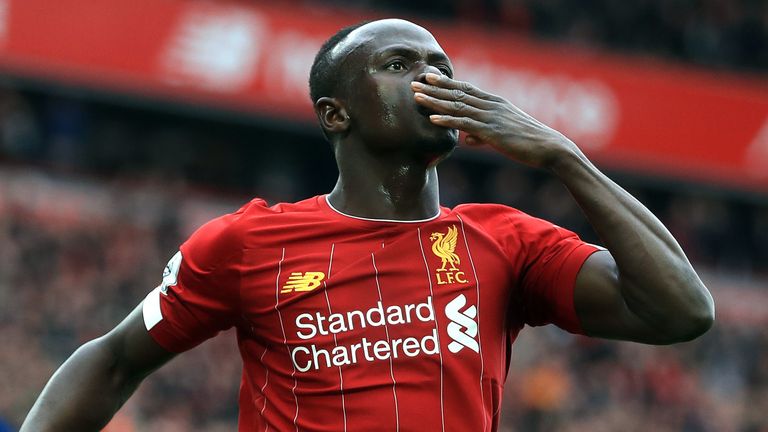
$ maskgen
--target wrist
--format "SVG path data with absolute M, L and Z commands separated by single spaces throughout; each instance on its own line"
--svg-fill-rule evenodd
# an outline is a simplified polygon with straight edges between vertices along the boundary
M 565 143 L 557 146 L 557 150 L 549 159 L 543 168 L 560 178 L 567 177 L 591 165 L 589 161 L 577 146 L 571 141 L 563 136 Z

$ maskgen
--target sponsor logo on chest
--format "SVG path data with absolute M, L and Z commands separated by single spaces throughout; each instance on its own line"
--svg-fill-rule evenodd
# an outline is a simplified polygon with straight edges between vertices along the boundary
M 441 343 L 432 296 L 428 296 L 423 303 L 384 306 L 381 301 L 369 309 L 326 314 L 320 311 L 300 314 L 295 318 L 296 336 L 304 343 L 291 347 L 291 358 L 297 371 L 302 372 L 333 367 L 347 366 L 363 362 L 388 361 L 404 357 L 414 357 L 440 355 L 441 345 L 446 346 L 451 353 L 457 354 L 465 348 L 479 353 L 477 309 L 474 305 L 468 305 L 465 294 L 459 294 L 445 306 L 445 319 L 440 318 L 440 326 L 445 326 L 449 340 Z M 422 327 L 403 337 L 390 337 L 390 332 L 394 327 L 411 325 L 419 322 L 432 324 L 430 331 Z M 371 337 L 366 328 L 387 328 L 384 338 Z M 350 332 L 365 336 L 359 338 L 345 338 L 347 343 L 339 342 L 336 337 Z M 326 344 L 330 335 L 334 337 L 333 347 Z M 326 343 L 314 343 L 322 336 Z

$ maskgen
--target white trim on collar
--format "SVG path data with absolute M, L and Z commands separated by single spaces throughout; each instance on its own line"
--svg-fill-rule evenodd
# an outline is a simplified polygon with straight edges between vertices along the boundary
M 326 203 L 330 209 L 343 216 L 355 219 L 374 222 L 380 222 L 403 223 L 418 223 L 431 221 L 436 219 L 441 215 L 441 211 L 439 208 L 437 214 L 429 218 L 416 220 L 404 220 L 382 219 L 368 218 L 351 215 L 345 213 L 337 209 L 332 205 L 328 199 L 328 195 L 326 193 L 323 197 Z

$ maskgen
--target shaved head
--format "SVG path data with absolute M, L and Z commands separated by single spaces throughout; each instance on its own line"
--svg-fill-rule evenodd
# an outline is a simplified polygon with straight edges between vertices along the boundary
M 361 23 L 346 27 L 340 30 L 326 41 L 318 52 L 312 66 L 309 79 L 310 97 L 314 104 L 320 97 L 329 96 L 334 96 L 337 89 L 337 83 L 348 82 L 343 70 L 343 66 L 349 55 L 381 36 L 382 32 L 395 32 L 408 36 L 402 33 L 418 34 L 422 37 L 430 39 L 439 47 L 439 45 L 432 34 L 424 28 L 407 20 L 393 18 Z
M 439 45 L 432 34 L 424 28 L 407 20 L 399 19 L 383 19 L 367 23 L 358 27 L 337 43 L 335 47 L 330 51 L 330 55 L 333 60 L 341 61 L 357 49 L 378 37 L 380 37 L 382 32 L 395 31 L 401 33 L 405 30 L 411 33 L 420 33 L 425 37 L 432 39 L 436 45 Z

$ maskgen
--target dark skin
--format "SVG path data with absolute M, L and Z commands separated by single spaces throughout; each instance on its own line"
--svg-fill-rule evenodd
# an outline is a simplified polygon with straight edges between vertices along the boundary
M 668 344 L 691 340 L 707 331 L 714 321 L 714 301 L 673 237 L 648 209 L 595 168 L 572 141 L 528 115 L 505 99 L 485 92 L 470 84 L 452 79 L 452 65 L 434 37 L 427 30 L 403 20 L 380 20 L 353 31 L 332 53 L 343 62 L 343 73 L 352 84 L 339 90 L 337 96 L 320 98 L 314 106 L 321 125 L 332 140 L 340 175 L 328 200 L 345 213 L 363 217 L 408 220 L 430 218 L 440 210 L 436 165 L 451 153 L 458 141 L 458 129 L 467 134 L 466 145 L 487 145 L 513 161 L 549 171 L 567 187 L 608 249 L 595 253 L 586 260 L 576 279 L 575 306 L 584 331 L 592 336 L 654 344 Z M 81 347 L 52 377 L 22 427 L 22 431 L 98 430 L 105 425 L 146 376 L 175 356 L 161 348 L 145 330 L 140 306 L 110 333 Z

